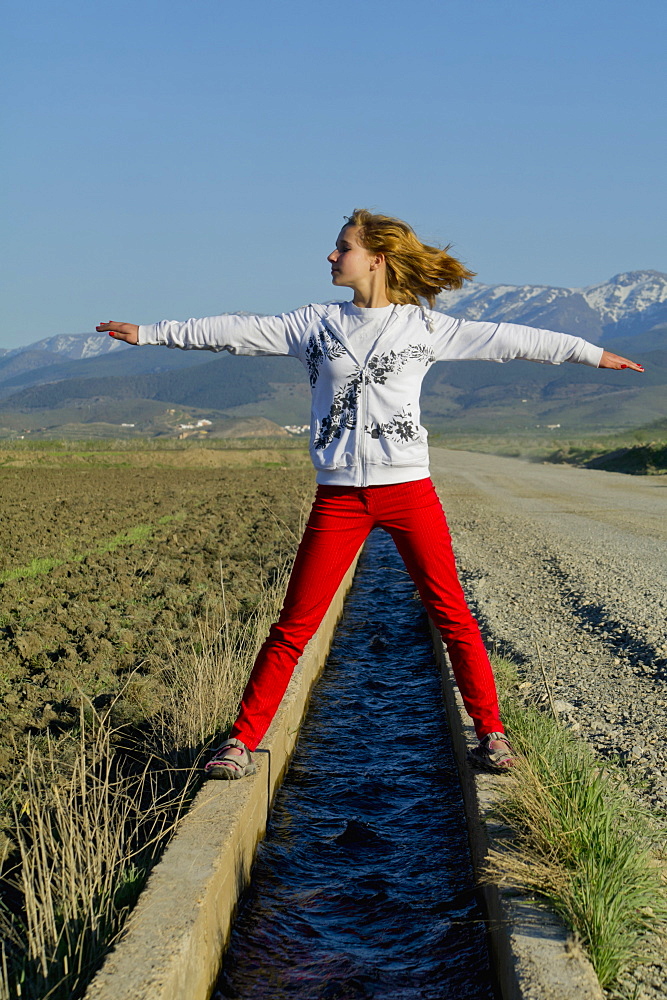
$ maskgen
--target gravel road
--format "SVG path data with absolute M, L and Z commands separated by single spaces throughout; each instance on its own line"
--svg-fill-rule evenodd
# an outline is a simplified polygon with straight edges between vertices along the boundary
M 528 692 L 547 702 L 537 649 L 549 677 L 561 720 L 604 757 L 626 764 L 628 777 L 639 796 L 664 820 L 667 785 L 667 476 L 641 477 L 527 462 L 476 453 L 431 449 L 431 472 L 448 516 L 464 588 L 488 642 L 498 643 L 499 651 L 520 663 Z M 638 998 L 667 997 L 667 959 L 640 968 L 630 986 L 636 986 Z

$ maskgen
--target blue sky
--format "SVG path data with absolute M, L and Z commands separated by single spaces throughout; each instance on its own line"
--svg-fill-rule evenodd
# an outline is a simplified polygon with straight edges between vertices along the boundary
M 13 347 L 55 334 L 88 331 L 102 318 L 141 322 L 238 310 L 276 312 L 333 296 L 325 260 L 345 214 L 362 206 L 406 218 L 427 241 L 450 243 L 485 283 L 590 285 L 622 271 L 646 268 L 667 271 L 665 183 L 665 0 L 547 0 L 429 0 L 321 3 L 301 0 L 132 0 L 101 4 L 80 0 L 12 0 L 0 52 L 5 91 L 3 189 L 7 200 L 0 347 Z

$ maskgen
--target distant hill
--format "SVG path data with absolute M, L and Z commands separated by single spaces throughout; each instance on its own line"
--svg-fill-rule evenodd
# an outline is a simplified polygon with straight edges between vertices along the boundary
M 433 366 L 424 384 L 424 422 L 436 429 L 473 427 L 487 430 L 559 424 L 563 427 L 620 428 L 638 426 L 667 414 L 667 275 L 651 270 L 621 274 L 603 284 L 584 289 L 564 289 L 535 286 L 494 286 L 476 285 L 438 297 L 439 310 L 472 319 L 516 322 L 575 333 L 645 364 L 646 374 L 603 372 L 577 365 L 548 366 L 521 362 L 504 365 L 476 362 L 455 362 Z M 192 408 L 224 418 L 263 419 L 280 424 L 302 424 L 308 421 L 309 397 L 306 373 L 294 359 L 233 357 L 225 353 L 132 348 L 99 333 L 46 338 L 22 349 L 0 352 L 0 428 L 58 427 L 60 414 L 65 425 L 97 419 L 135 423 L 133 413 L 144 428 L 163 427 L 161 415 L 173 406 Z
M 107 367 L 89 365 L 87 373 L 79 376 L 79 367 L 67 366 L 68 377 L 30 385 L 0 400 L 0 409 L 19 409 L 54 408 L 72 401 L 102 396 L 118 399 L 151 399 L 203 408 L 224 409 L 257 400 L 270 393 L 270 382 L 291 383 L 305 380 L 303 370 L 298 362 L 289 358 L 266 358 L 232 357 L 226 354 L 210 355 L 207 361 L 200 356 L 208 352 L 168 352 L 163 349 L 134 351 L 138 359 L 150 354 L 181 356 L 184 361 L 177 370 L 113 375 L 98 374 Z M 6 390 L 6 383 L 0 389 Z
M 563 430 L 576 431 L 605 429 L 618 430 L 645 424 L 667 415 L 667 351 L 652 351 L 638 357 L 646 366 L 645 374 L 594 369 L 586 366 L 567 364 L 552 366 L 518 361 L 503 365 L 480 362 L 458 362 L 433 366 L 425 381 L 422 402 L 424 421 L 432 429 L 487 432 L 539 428 L 557 425 Z
M 667 350 L 667 323 L 662 323 L 642 333 L 638 333 L 633 336 L 627 336 L 605 340 L 604 345 L 607 349 L 615 353 L 634 358 L 636 354 L 640 361 L 648 356 L 650 352 Z

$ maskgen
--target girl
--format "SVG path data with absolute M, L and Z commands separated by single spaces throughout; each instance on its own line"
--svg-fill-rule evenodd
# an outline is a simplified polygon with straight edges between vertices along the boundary
M 471 322 L 432 311 L 438 292 L 461 287 L 474 274 L 448 252 L 422 243 L 406 222 L 356 209 L 338 236 L 335 249 L 328 256 L 334 285 L 353 289 L 352 301 L 310 305 L 280 316 L 226 315 L 184 322 L 165 321 L 149 326 L 113 322 L 101 323 L 96 329 L 131 344 L 159 344 L 186 349 L 204 349 L 250 355 L 288 355 L 299 358 L 308 371 L 312 392 L 310 453 L 317 473 L 317 495 L 294 564 L 281 615 L 258 654 L 230 738 L 215 750 L 205 769 L 211 778 L 240 778 L 255 771 L 252 753 L 261 741 L 279 705 L 299 656 L 319 625 L 356 552 L 374 526 L 391 534 L 428 612 L 443 637 L 467 711 L 473 719 L 479 743 L 470 753 L 474 763 L 499 772 L 511 766 L 514 758 L 501 721 L 491 666 L 477 625 L 466 604 L 458 578 L 445 516 L 428 474 L 427 432 L 420 424 L 419 400 L 422 381 L 430 365 L 438 360 L 477 359 L 504 361 L 517 358 L 556 364 L 566 361 L 604 368 L 643 370 L 640 366 L 576 337 L 512 324 Z

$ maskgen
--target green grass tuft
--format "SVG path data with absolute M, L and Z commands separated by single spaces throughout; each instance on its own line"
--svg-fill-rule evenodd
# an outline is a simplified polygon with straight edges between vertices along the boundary
M 119 533 L 112 538 L 99 543 L 96 550 L 100 554 L 114 551 L 121 546 L 144 541 L 151 537 L 154 529 L 149 525 L 141 524 L 135 526 L 127 531 Z
M 502 713 L 520 760 L 507 782 L 506 791 L 496 811 L 516 835 L 506 846 L 490 852 L 487 875 L 503 883 L 543 896 L 581 939 L 603 988 L 614 985 L 621 974 L 645 958 L 647 935 L 667 932 L 667 890 L 664 866 L 659 858 L 665 835 L 650 812 L 637 806 L 626 789 L 620 772 L 600 763 L 588 745 L 576 740 L 553 719 L 535 708 L 521 706 L 511 692 L 517 675 L 514 665 L 495 658 L 494 667 L 500 688 Z
M 23 578 L 33 578 L 41 574 L 47 573 L 58 566 L 62 564 L 63 560 L 49 557 L 43 558 L 34 558 L 26 565 L 13 568 L 0 573 L 0 583 Z

